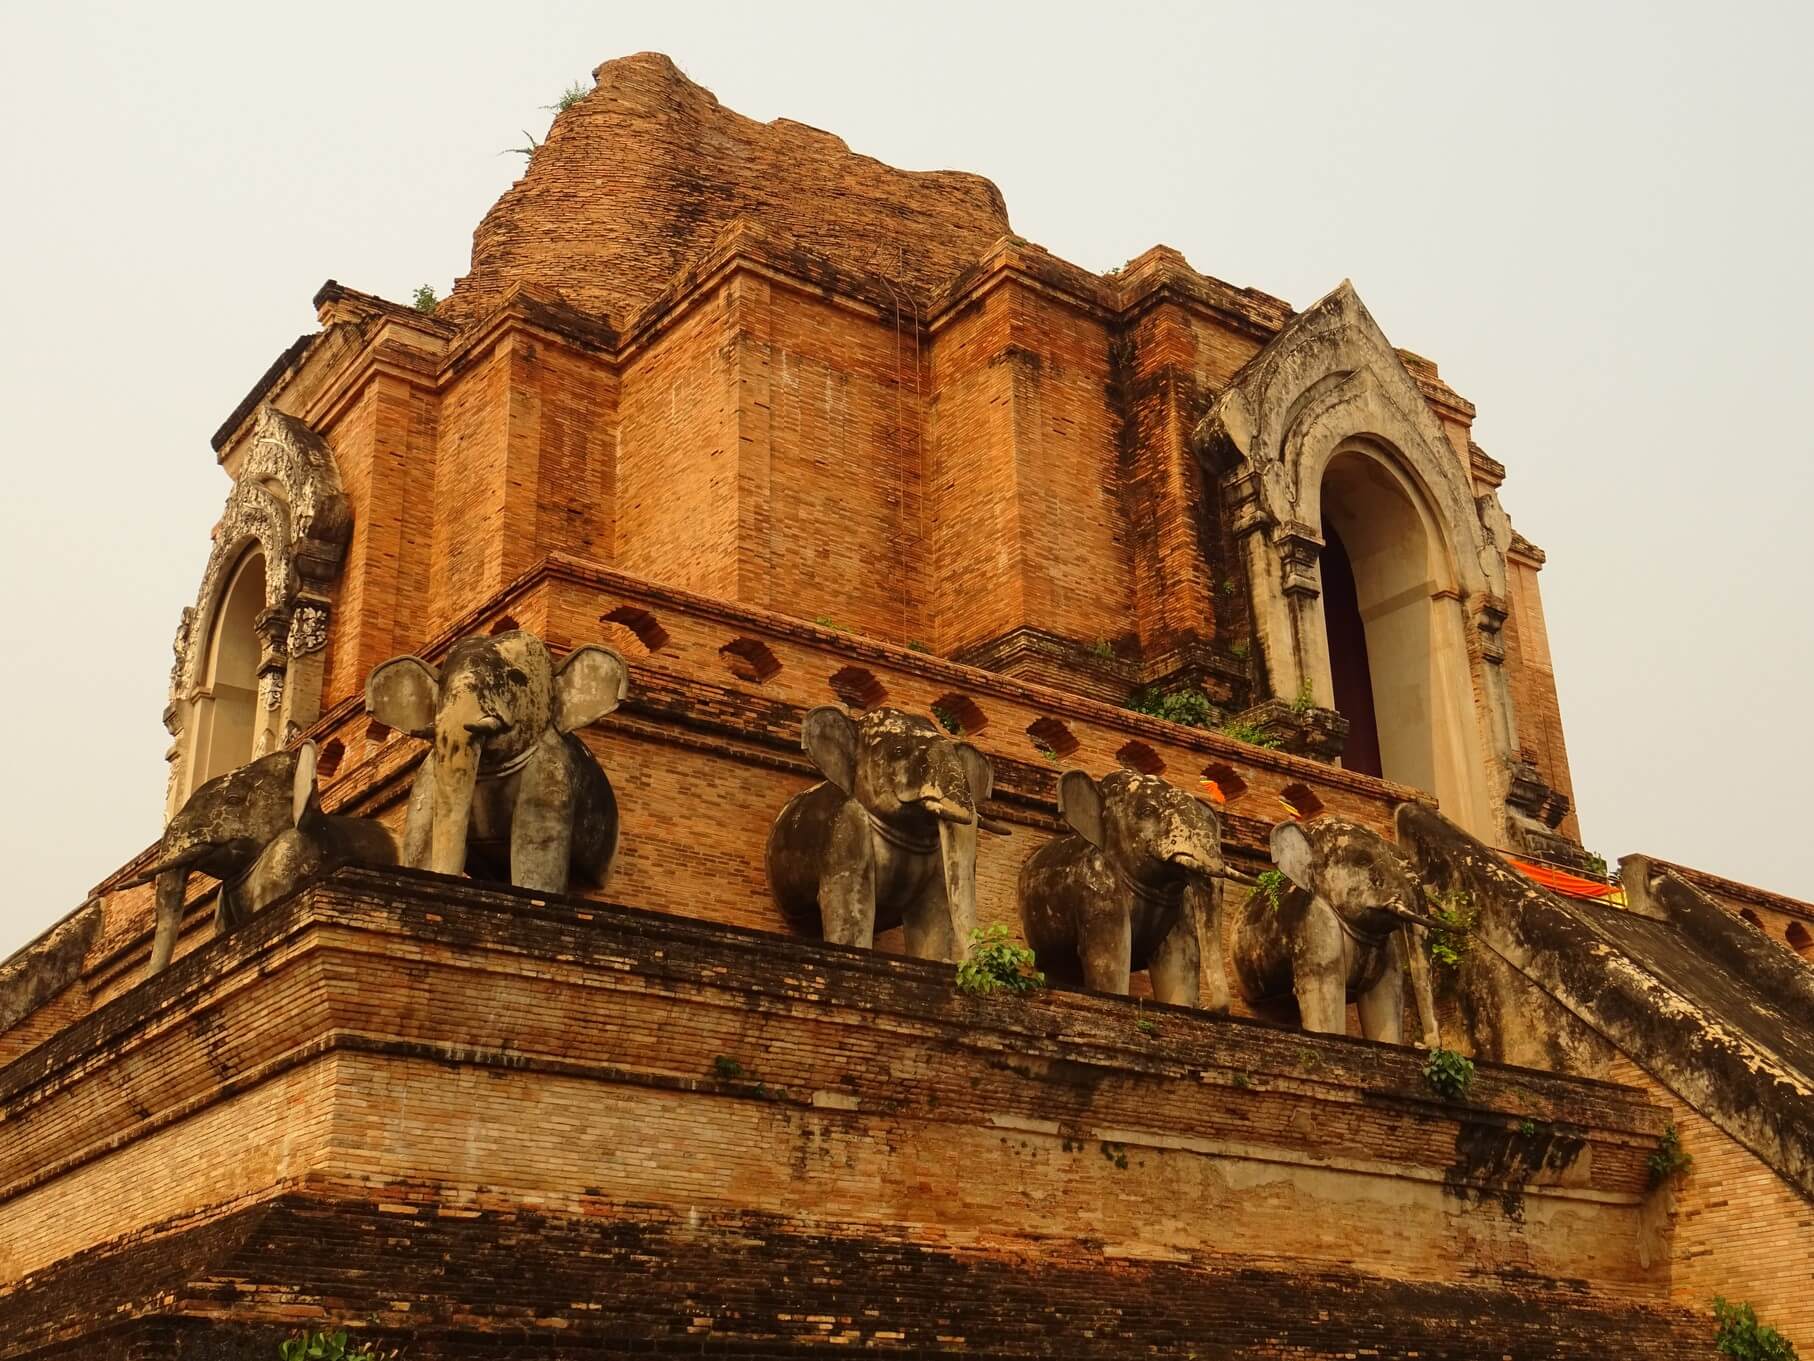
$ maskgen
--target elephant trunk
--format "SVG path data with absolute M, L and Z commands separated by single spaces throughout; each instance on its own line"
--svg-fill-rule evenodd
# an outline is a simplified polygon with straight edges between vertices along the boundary
M 187 885 L 190 871 L 187 861 L 180 861 L 174 865 L 161 871 L 156 878 L 155 900 L 156 906 L 156 924 L 148 975 L 158 974 L 170 963 L 180 931 Z
M 1226 1015 L 1230 1006 L 1231 996 L 1224 948 L 1221 916 L 1222 894 L 1218 879 L 1193 873 L 1185 882 L 1185 908 L 1193 913 L 1199 934 L 1199 946 L 1201 961 L 1201 980 L 1200 1007 L 1213 1014 Z
M 464 872 L 467 855 L 467 839 L 473 798 L 476 790 L 484 737 L 498 730 L 496 718 L 480 718 L 467 722 L 456 714 L 444 710 L 430 758 L 434 763 L 433 804 L 428 868 L 439 874 L 458 875 Z
M 944 877 L 952 938 L 949 951 L 949 962 L 960 962 L 968 956 L 976 923 L 975 871 L 978 833 L 978 824 L 973 814 L 963 821 L 941 817 L 938 824 L 941 866 Z
M 1410 976 L 1425 1048 L 1433 1050 L 1441 1046 L 1440 1030 L 1435 1009 L 1430 961 L 1426 948 L 1426 932 L 1423 927 L 1407 921 L 1400 934 Z

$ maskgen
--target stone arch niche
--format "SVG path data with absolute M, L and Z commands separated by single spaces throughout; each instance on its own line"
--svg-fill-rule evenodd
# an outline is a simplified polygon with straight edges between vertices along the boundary
M 260 407 L 242 453 L 193 606 L 185 608 L 179 623 L 165 724 L 172 736 L 166 816 L 176 811 L 199 784 L 293 739 L 318 716 L 329 613 L 328 586 L 338 570 L 351 529 L 350 513 L 330 451 L 321 437 L 300 421 L 269 406 Z
M 1516 725 L 1503 665 L 1509 523 L 1492 492 L 1477 496 L 1463 457 L 1448 440 L 1421 390 L 1346 282 L 1284 328 L 1220 396 L 1196 432 L 1199 452 L 1217 474 L 1248 571 L 1264 686 L 1272 698 L 1330 709 L 1357 708 L 1353 610 L 1364 642 L 1378 747 L 1378 774 L 1435 793 L 1448 816 L 1494 844 L 1516 844 L 1518 819 L 1505 801 L 1516 773 Z M 1340 578 L 1326 600 L 1325 565 Z M 1357 744 L 1357 768 L 1371 764 Z

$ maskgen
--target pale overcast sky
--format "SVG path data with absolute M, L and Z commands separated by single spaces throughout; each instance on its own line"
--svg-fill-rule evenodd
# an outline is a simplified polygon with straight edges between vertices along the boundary
M 400 300 L 425 281 L 443 292 L 467 264 L 471 230 L 523 164 L 501 151 L 544 129 L 559 92 L 605 58 L 658 48 L 739 112 L 817 124 L 892 165 L 978 171 L 1002 188 L 1017 232 L 1097 271 L 1164 241 L 1208 273 L 1306 305 L 1349 276 L 1393 342 L 1431 357 L 1480 411 L 1475 437 L 1510 470 L 1502 497 L 1518 528 L 1550 554 L 1542 582 L 1584 834 L 1608 858 L 1639 849 L 1814 898 L 1805 780 L 1814 752 L 1808 697 L 1811 437 L 1799 411 L 1812 358 L 1810 6 L 1609 4 L 929 4 L 246 4 L 8 4 L 0 21 L 0 252 L 9 302 L 0 348 L 0 444 L 12 483 L 0 504 L 0 564 L 12 600 L 0 689 L 14 760 L 0 794 L 0 957 L 42 930 L 160 830 L 171 633 L 196 588 L 227 488 L 207 439 L 283 346 L 315 324 L 308 300 L 326 277 Z

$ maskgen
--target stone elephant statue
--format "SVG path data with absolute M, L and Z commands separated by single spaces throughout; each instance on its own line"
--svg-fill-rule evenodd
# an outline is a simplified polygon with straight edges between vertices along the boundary
M 616 709 L 626 693 L 628 673 L 620 654 L 602 646 L 581 645 L 556 666 L 542 640 L 523 630 L 455 642 L 441 668 L 408 654 L 383 663 L 367 679 L 366 710 L 384 724 L 433 742 L 414 777 L 401 848 L 404 864 L 454 876 L 466 871 L 543 892 L 564 893 L 573 872 L 592 887 L 604 886 L 617 848 L 620 819 L 609 778 L 574 732 Z
M 975 921 L 975 863 L 979 830 L 1005 833 L 1006 828 L 979 813 L 993 786 L 989 760 L 970 744 L 952 740 L 929 721 L 891 708 L 875 709 L 855 719 L 835 706 L 820 706 L 805 714 L 801 744 L 827 779 L 791 799 L 776 818 L 767 845 L 766 866 L 775 902 L 799 929 L 818 926 L 828 942 L 871 948 L 876 931 L 902 924 L 908 953 L 955 963 L 966 955 Z
M 1366 1038 L 1402 1044 L 1405 971 L 1411 971 L 1426 1047 L 1439 1043 L 1427 958 L 1423 954 L 1419 928 L 1433 924 L 1426 912 L 1423 888 L 1409 861 L 1395 846 L 1365 827 L 1328 815 L 1301 822 L 1280 822 L 1270 835 L 1273 861 L 1290 882 L 1274 900 L 1263 890 L 1249 896 L 1232 951 L 1243 995 L 1256 1004 L 1295 992 L 1303 1028 L 1314 1032 L 1345 1034 L 1347 997 L 1354 994 Z
M 1159 778 L 1119 769 L 1097 781 L 1080 769 L 1066 770 L 1058 782 L 1058 809 L 1071 832 L 1036 849 L 1025 859 L 1019 876 L 1018 901 L 1023 932 L 1043 968 L 1055 977 L 1107 993 L 1127 995 L 1131 971 L 1147 969 L 1157 1001 L 1225 1012 L 1230 1002 L 1219 934 L 1219 878 L 1227 873 L 1221 851 L 1221 822 L 1212 806 Z M 1200 986 L 1201 932 L 1210 927 L 1211 965 L 1206 997 Z
M 345 863 L 393 865 L 397 855 L 389 832 L 377 822 L 322 813 L 315 782 L 317 750 L 310 741 L 247 763 L 198 787 L 169 822 L 149 866 L 121 887 L 156 880 L 156 923 L 148 976 L 161 972 L 171 960 L 180 929 L 188 878 L 195 871 L 221 880 L 216 909 L 216 932 L 229 930 L 312 877 Z

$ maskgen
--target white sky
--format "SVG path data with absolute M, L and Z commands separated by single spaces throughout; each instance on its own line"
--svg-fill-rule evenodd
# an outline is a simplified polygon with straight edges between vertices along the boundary
M 0 249 L 8 314 L 0 339 L 0 566 L 11 595 L 0 688 L 14 763 L 0 790 L 0 957 L 47 926 L 160 830 L 170 637 L 197 584 L 227 487 L 206 440 L 281 348 L 315 324 L 308 300 L 326 277 L 401 300 L 420 282 L 443 292 L 467 264 L 472 228 L 522 166 L 506 149 L 547 126 L 546 105 L 603 59 L 658 48 L 734 110 L 814 123 L 892 165 L 978 171 L 1000 185 L 1019 233 L 1095 270 L 1168 242 L 1204 271 L 1305 305 L 1348 276 L 1394 342 L 1429 356 L 1480 411 L 1475 437 L 1510 470 L 1502 497 L 1518 528 L 1551 555 L 1542 580 L 1585 839 L 1610 857 L 1639 849 L 1814 899 L 1804 779 L 1814 752 L 1808 697 L 1811 434 L 1796 415 L 1810 363 L 1814 6 L 1613 4 L 910 4 L 246 4 L 8 4 L 0 14 Z

